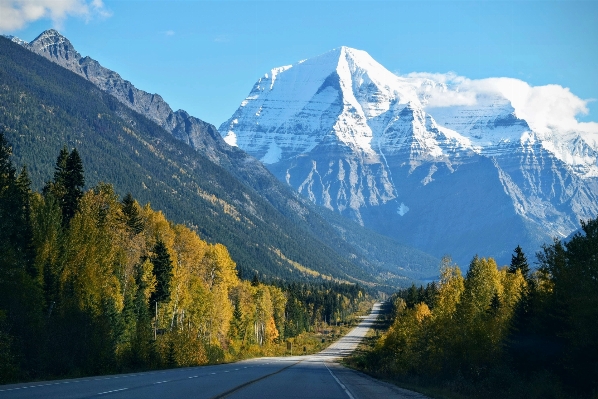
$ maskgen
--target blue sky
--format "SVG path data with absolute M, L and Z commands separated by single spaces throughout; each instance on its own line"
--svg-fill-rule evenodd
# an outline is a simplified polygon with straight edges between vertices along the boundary
M 45 29 L 56 28 L 68 38 L 82 55 L 88 55 L 113 70 L 142 90 L 160 94 L 175 110 L 180 108 L 217 126 L 231 116 L 257 80 L 272 68 L 315 56 L 342 45 L 364 50 L 389 70 L 403 75 L 411 72 L 454 73 L 472 79 L 507 77 L 521 79 L 533 86 L 556 84 L 568 88 L 581 99 L 598 99 L 598 1 L 275 1 L 124 1 L 76 0 L 0 0 L 0 32 L 30 41 Z M 579 121 L 598 121 L 598 102 L 591 101 L 587 103 L 588 115 L 578 115 Z M 33 4 L 38 8 L 24 9 Z

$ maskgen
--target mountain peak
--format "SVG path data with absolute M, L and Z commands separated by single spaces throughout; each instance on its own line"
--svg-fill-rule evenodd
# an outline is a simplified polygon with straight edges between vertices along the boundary
M 45 45 L 57 44 L 62 43 L 67 43 L 69 47 L 73 47 L 69 40 L 55 29 L 48 29 L 43 32 L 30 42 L 30 45 L 34 45 L 37 43 L 42 43 Z
M 57 37 L 66 38 L 56 30 L 54 29 L 50 29 L 43 31 L 35 40 L 36 40 L 43 37 Z
M 366 51 L 353 48 L 346 46 L 340 46 L 318 56 L 305 60 L 300 61 L 292 66 L 295 66 L 306 62 L 313 63 L 330 62 L 331 65 L 335 64 L 335 66 L 341 65 L 344 61 L 354 65 L 358 65 L 364 68 L 368 68 L 372 67 L 385 69 L 384 67 L 375 61 Z

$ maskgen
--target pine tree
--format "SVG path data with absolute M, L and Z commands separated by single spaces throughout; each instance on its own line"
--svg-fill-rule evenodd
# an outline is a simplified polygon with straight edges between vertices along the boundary
M 66 171 L 64 183 L 65 191 L 63 202 L 63 218 L 67 226 L 77 210 L 79 202 L 83 194 L 83 188 L 85 184 L 84 177 L 83 167 L 81 159 L 76 149 L 73 149 L 66 160 Z
M 16 180 L 16 171 L 10 159 L 12 154 L 12 150 L 2 133 L 0 133 L 0 250 L 2 254 L 0 258 L 0 266 L 6 268 L 10 263 L 12 267 L 15 260 L 12 255 L 14 250 L 14 229 L 16 226 L 15 213 L 18 212 L 18 204 Z
M 255 272 L 253 277 L 251 283 L 252 286 L 256 287 L 260 285 L 260 282 L 259 277 L 257 272 Z
M 154 267 L 154 273 L 157 282 L 156 289 L 151 298 L 151 303 L 167 301 L 170 297 L 173 265 L 166 246 L 162 240 L 158 240 L 153 250 L 154 255 L 152 256 L 150 260 Z
M 408 288 L 405 294 L 405 298 L 404 298 L 408 308 L 413 308 L 419 301 L 418 291 L 416 285 L 412 283 L 412 286 Z
M 20 221 L 18 228 L 18 238 L 22 246 L 22 253 L 25 269 L 33 278 L 37 277 L 38 272 L 34 264 L 35 256 L 35 252 L 33 240 L 33 228 L 31 220 L 31 181 L 29 177 L 28 171 L 26 166 L 23 166 L 22 170 L 16 181 L 19 198 L 18 200 L 21 204 Z
M 144 224 L 142 219 L 139 214 L 139 211 L 131 194 L 132 193 L 128 193 L 121 202 L 122 206 L 122 210 L 124 215 L 125 220 L 124 221 L 132 233 L 136 235 L 142 232 L 144 228 Z
M 38 365 L 41 341 L 37 339 L 42 331 L 40 313 L 42 300 L 39 289 L 32 277 L 33 260 L 32 231 L 28 212 L 29 208 L 29 180 L 26 170 L 17 178 L 15 169 L 10 159 L 11 149 L 2 132 L 0 132 L 0 342 L 0 364 L 5 362 L 12 370 L 11 359 L 21 359 L 14 366 L 23 370 L 30 370 Z M 8 371 L 3 364 L 0 368 L 0 373 Z M 0 374 L 0 381 L 4 381 L 7 376 Z
M 67 171 L 67 161 L 69 154 L 69 152 L 66 146 L 64 146 L 59 153 L 55 167 L 54 178 L 54 183 L 64 188 L 66 179 Z M 62 197 L 64 194 L 62 192 Z
M 510 273 L 514 273 L 518 270 L 520 270 L 522 274 L 526 281 L 529 280 L 529 275 L 530 269 L 525 255 L 522 250 L 522 248 L 518 245 L 514 251 L 516 253 L 512 257 L 511 263 L 509 269 L 508 269 Z
M 82 161 L 76 149 L 69 154 L 67 147 L 63 147 L 58 156 L 56 163 L 53 181 L 47 183 L 43 190 L 43 194 L 47 197 L 51 195 L 57 199 L 62 211 L 63 221 L 63 226 L 67 226 L 77 210 L 79 202 L 83 194 L 83 188 L 85 184 Z
M 35 277 L 34 265 L 33 233 L 31 224 L 30 189 L 30 180 L 25 166 L 22 172 L 17 178 L 15 169 L 10 160 L 11 149 L 1 132 L 0 134 L 0 253 L 1 263 L 10 263 L 12 267 L 24 268 L 31 276 Z

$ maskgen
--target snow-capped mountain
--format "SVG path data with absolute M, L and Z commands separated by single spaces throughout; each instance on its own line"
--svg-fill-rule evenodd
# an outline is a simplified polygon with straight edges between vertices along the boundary
M 440 256 L 450 254 L 463 264 L 477 253 L 507 262 L 511 252 L 519 243 L 531 253 L 553 237 L 564 237 L 579 226 L 579 220 L 598 216 L 598 128 L 580 124 L 568 129 L 555 125 L 527 105 L 537 93 L 532 90 L 524 103 L 520 93 L 530 86 L 518 88 L 522 81 L 494 79 L 482 82 L 455 79 L 447 81 L 433 75 L 417 74 L 397 77 L 363 51 L 342 47 L 316 57 L 272 70 L 260 78 L 236 112 L 219 129 L 226 142 L 239 147 L 264 162 L 274 174 L 314 202 L 353 218 L 366 226 Z

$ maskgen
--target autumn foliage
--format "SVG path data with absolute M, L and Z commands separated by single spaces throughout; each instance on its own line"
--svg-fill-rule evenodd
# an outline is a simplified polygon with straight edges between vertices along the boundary
M 566 242 L 556 240 L 537 254 L 539 268 L 531 272 L 521 248 L 517 246 L 510 267 L 498 267 L 493 259 L 474 257 L 465 276 L 447 257 L 443 260 L 440 281 L 418 289 L 414 286 L 394 296 L 394 322 L 362 365 L 365 369 L 405 383 L 432 387 L 466 397 L 550 398 L 597 397 L 598 391 L 598 218 L 582 223 L 582 230 Z
M 54 179 L 47 183 L 42 193 L 31 192 L 26 169 L 17 175 L 10 161 L 10 148 L 0 133 L 0 327 L 0 382 L 64 376 L 72 376 L 153 368 L 200 365 L 267 353 L 270 347 L 283 346 L 283 340 L 311 329 L 326 315 L 352 311 L 362 297 L 360 288 L 317 284 L 296 285 L 253 283 L 239 279 L 236 266 L 225 245 L 203 241 L 189 226 L 173 223 L 149 205 L 141 206 L 129 193 L 121 200 L 110 184 L 100 184 L 84 192 L 83 166 L 76 150 L 63 149 L 58 158 Z

